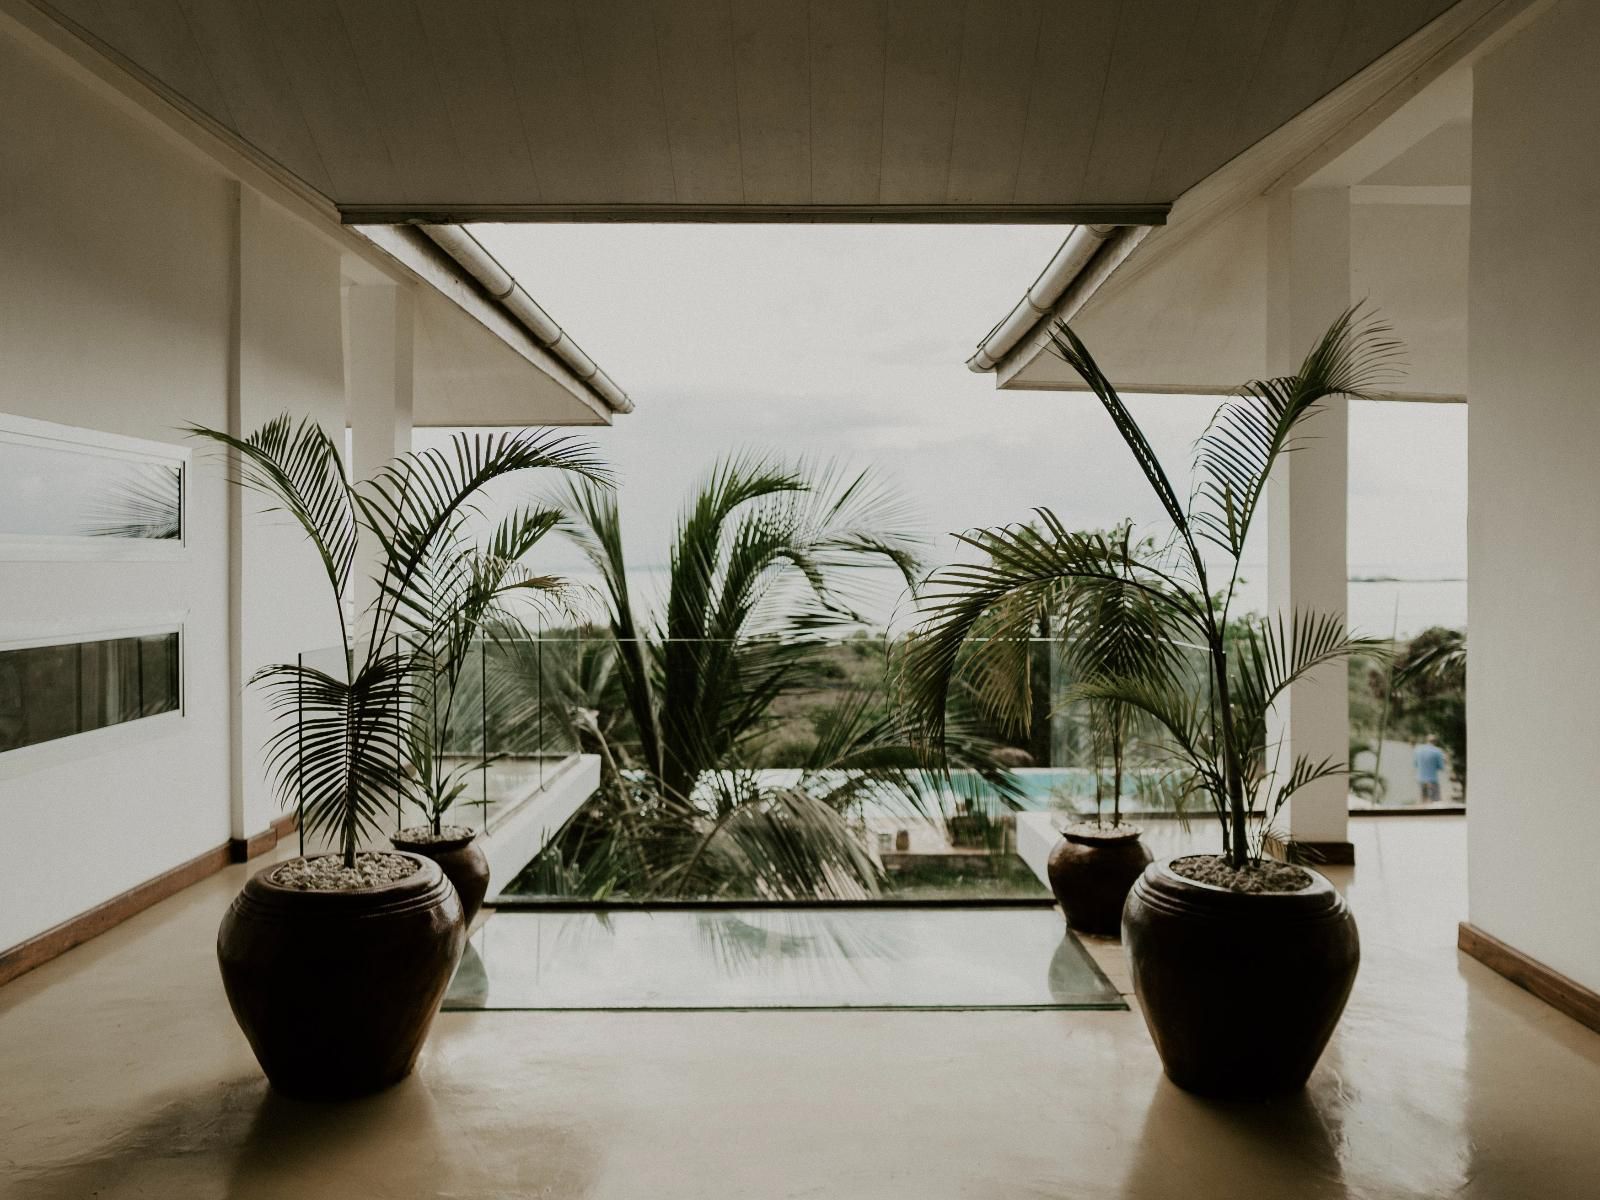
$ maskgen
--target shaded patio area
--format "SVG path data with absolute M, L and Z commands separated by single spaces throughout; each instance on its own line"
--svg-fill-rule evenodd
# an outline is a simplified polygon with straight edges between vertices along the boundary
M 228 869 L 0 991 L 0 1062 L 7 1064 L 0 1106 L 0 1192 L 23 1198 L 353 1197 L 1048 1196 L 1150 1198 L 1224 1194 L 1263 1197 L 1583 1197 L 1600 1168 L 1592 1127 L 1600 1081 L 1600 1038 L 1454 950 L 1455 924 L 1464 908 L 1464 820 L 1447 817 L 1352 821 L 1360 866 L 1329 868 L 1361 920 L 1365 960 L 1343 1023 L 1304 1096 L 1259 1108 L 1200 1101 L 1167 1084 L 1137 1012 L 444 1012 L 416 1076 L 384 1094 L 334 1108 L 272 1095 L 227 1010 L 211 951 L 211 931 L 251 866 Z M 1127 992 L 1119 946 L 1085 939 L 1104 971 Z

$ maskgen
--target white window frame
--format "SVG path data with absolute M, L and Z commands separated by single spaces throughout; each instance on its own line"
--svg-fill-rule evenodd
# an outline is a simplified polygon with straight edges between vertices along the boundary
M 0 562 L 81 561 L 181 561 L 188 558 L 192 451 L 186 447 L 0 413 L 0 442 L 67 451 L 90 456 L 176 467 L 180 473 L 180 538 L 173 540 L 54 535 L 0 534 Z
M 175 709 L 0 752 L 0 781 L 134 746 L 145 741 L 178 733 L 186 720 L 190 685 L 188 631 L 185 621 L 180 618 L 89 631 L 62 629 L 13 637 L 0 637 L 0 651 L 5 651 L 174 634 L 178 635 L 178 704 Z

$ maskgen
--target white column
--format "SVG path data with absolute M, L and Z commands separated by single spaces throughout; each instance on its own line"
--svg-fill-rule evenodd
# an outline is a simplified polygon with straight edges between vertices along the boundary
M 1469 317 L 1469 540 L 1468 737 L 1470 764 L 1468 835 L 1468 917 L 1474 927 L 1590 990 L 1600 990 L 1600 874 L 1594 863 L 1600 844 L 1600 758 L 1595 751 L 1595 719 L 1600 710 L 1600 639 L 1593 636 L 1600 600 L 1600 292 L 1600 172 L 1593 151 L 1600 137 L 1600 5 L 1558 0 L 1474 68 Z
M 1348 400 L 1333 398 L 1302 425 L 1301 447 L 1281 459 L 1268 486 L 1268 586 L 1270 610 L 1288 620 L 1292 612 L 1347 613 Z M 1272 198 L 1269 225 L 1267 352 L 1271 375 L 1292 374 L 1332 320 L 1350 304 L 1350 218 L 1348 189 L 1326 188 L 1285 192 Z M 1349 719 L 1346 665 L 1329 664 L 1292 686 L 1279 702 L 1269 729 L 1268 763 L 1286 774 L 1297 755 L 1343 762 L 1348 754 Z M 1287 831 L 1297 841 L 1313 845 L 1329 861 L 1349 861 L 1347 779 L 1338 776 L 1309 785 L 1290 801 Z
M 344 295 L 347 417 L 350 429 L 350 466 L 353 479 L 368 479 L 386 464 L 412 447 L 414 324 L 410 291 L 391 285 L 348 285 Z M 358 550 L 352 589 L 358 613 L 375 597 L 378 551 L 369 539 L 364 539 Z

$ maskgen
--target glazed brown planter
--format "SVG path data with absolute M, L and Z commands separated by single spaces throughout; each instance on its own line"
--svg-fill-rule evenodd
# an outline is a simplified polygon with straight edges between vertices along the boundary
M 1356 924 L 1343 898 L 1326 878 L 1310 870 L 1311 883 L 1296 892 L 1247 894 L 1187 879 L 1162 862 L 1150 865 L 1133 886 L 1124 911 L 1123 934 L 1137 997 L 1168 1077 L 1181 1088 L 1213 1097 L 1254 1098 L 1298 1090 L 1305 1085 L 1343 1010 L 1357 971 L 1360 951 Z
M 252 876 L 225 915 L 218 932 L 218 956 L 225 989 L 233 1011 L 271 1085 L 289 1095 L 311 1098 L 335 1098 L 369 1093 L 391 1085 L 411 1072 L 465 944 L 465 925 L 456 891 L 435 862 L 418 856 L 419 870 L 406 878 L 372 888 L 344 891 L 301 891 L 271 882 L 274 866 Z
M 396 850 L 423 856 L 436 862 L 456 889 L 463 908 L 465 923 L 469 929 L 480 909 L 487 892 L 490 876 L 490 868 L 486 857 L 476 841 L 477 835 L 474 831 L 463 837 L 445 840 L 415 841 L 396 834 L 390 839 Z
M 1125 825 L 1116 827 L 1124 832 L 1112 835 L 1094 832 L 1091 827 L 1070 825 L 1048 859 L 1047 870 L 1050 884 L 1072 930 L 1115 938 L 1120 930 L 1124 903 L 1132 886 L 1153 859 L 1135 827 Z

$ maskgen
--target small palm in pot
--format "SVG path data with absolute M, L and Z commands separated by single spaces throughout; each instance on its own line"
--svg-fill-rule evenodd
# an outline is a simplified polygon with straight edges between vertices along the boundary
M 567 586 L 561 579 L 533 571 L 524 560 L 561 521 L 560 509 L 534 506 L 512 510 L 483 539 L 473 537 L 466 520 L 453 521 L 437 539 L 411 595 L 396 597 L 400 638 L 412 653 L 414 700 L 407 798 L 424 818 L 424 824 L 400 829 L 391 839 L 396 848 L 434 858 L 459 891 L 469 927 L 488 891 L 489 865 L 472 828 L 447 821 L 477 772 L 485 775 L 497 757 L 490 751 L 487 712 L 491 693 L 490 651 L 518 653 L 533 641 L 527 618 L 561 604 Z M 393 470 L 398 481 L 415 466 L 403 459 Z M 385 543 L 385 555 L 394 556 L 399 547 Z

